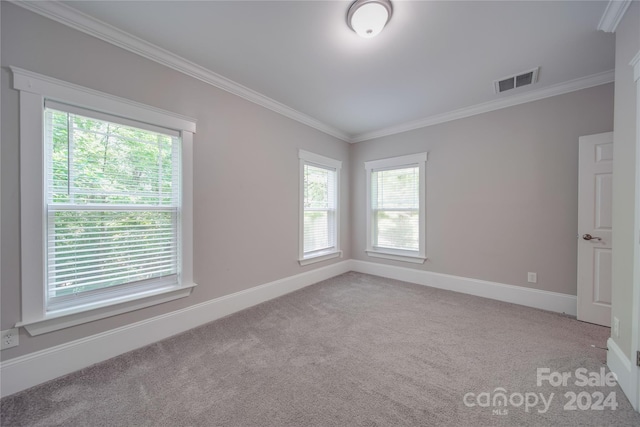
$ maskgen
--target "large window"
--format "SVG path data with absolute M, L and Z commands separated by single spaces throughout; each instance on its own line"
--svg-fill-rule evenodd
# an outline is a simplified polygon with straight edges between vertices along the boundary
M 177 132 L 166 129 L 153 129 L 141 123 L 126 125 L 116 118 L 45 100 L 45 124 L 47 233 L 47 311 L 102 300 L 107 289 L 112 293 L 130 293 L 132 288 L 157 288 L 161 283 L 174 284 L 179 270 L 178 260 L 180 189 L 180 138 Z
M 421 263 L 426 259 L 425 250 L 425 191 L 426 153 L 365 162 L 367 177 L 367 252 L 370 256 L 387 258 L 410 262 Z
M 185 118 L 14 68 L 14 88 L 21 90 L 21 107 L 22 271 L 22 321 L 18 323 L 34 335 L 189 295 L 193 287 L 191 259 L 191 144 L 195 124 Z
M 339 222 L 338 207 L 339 199 L 338 194 L 341 163 L 342 162 L 301 150 L 299 151 L 301 183 L 300 197 L 301 201 L 300 214 L 300 251 L 299 262 L 303 265 L 336 257 L 340 255 L 339 246 Z

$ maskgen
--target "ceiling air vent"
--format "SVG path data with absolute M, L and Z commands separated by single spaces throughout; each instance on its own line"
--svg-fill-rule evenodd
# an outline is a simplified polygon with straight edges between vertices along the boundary
M 496 93 L 500 93 L 514 88 L 517 88 L 535 83 L 537 82 L 539 67 L 516 75 L 507 77 L 494 81 L 494 88 Z

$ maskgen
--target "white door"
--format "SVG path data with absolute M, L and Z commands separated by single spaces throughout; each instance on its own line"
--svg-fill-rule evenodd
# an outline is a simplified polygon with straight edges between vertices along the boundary
M 579 189 L 578 212 L 578 253 L 577 316 L 578 320 L 611 327 L 612 261 L 612 206 L 613 132 L 600 134 L 580 137 L 579 142 Z

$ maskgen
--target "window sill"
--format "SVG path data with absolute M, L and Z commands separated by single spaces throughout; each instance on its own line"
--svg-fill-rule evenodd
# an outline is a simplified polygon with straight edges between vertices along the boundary
M 189 296 L 196 284 L 192 283 L 181 286 L 158 290 L 103 302 L 99 307 L 91 308 L 87 305 L 51 312 L 47 314 L 41 319 L 18 322 L 14 327 L 24 327 L 31 336 L 39 335 L 93 321 L 140 309 Z
M 328 260 L 333 258 L 342 257 L 342 251 L 337 251 L 335 252 L 325 253 L 306 258 L 300 259 L 298 261 L 301 266 L 303 266 L 323 261 Z
M 424 256 L 417 254 L 408 254 L 396 252 L 391 252 L 376 250 L 365 250 L 368 256 L 406 262 L 419 264 L 423 264 L 427 258 Z

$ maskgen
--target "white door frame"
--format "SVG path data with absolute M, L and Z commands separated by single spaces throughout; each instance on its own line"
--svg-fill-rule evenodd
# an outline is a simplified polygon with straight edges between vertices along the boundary
M 633 289 L 632 328 L 632 353 L 631 361 L 632 371 L 631 380 L 632 382 L 631 389 L 636 391 L 635 396 L 635 402 L 632 403 L 636 410 L 640 412 L 640 370 L 636 363 L 636 352 L 640 352 L 640 50 L 630 63 L 634 70 L 634 80 L 636 84 L 636 153 L 635 184 L 636 188 L 635 205 L 635 217 L 634 234 L 635 242 L 633 255 L 634 259 Z

